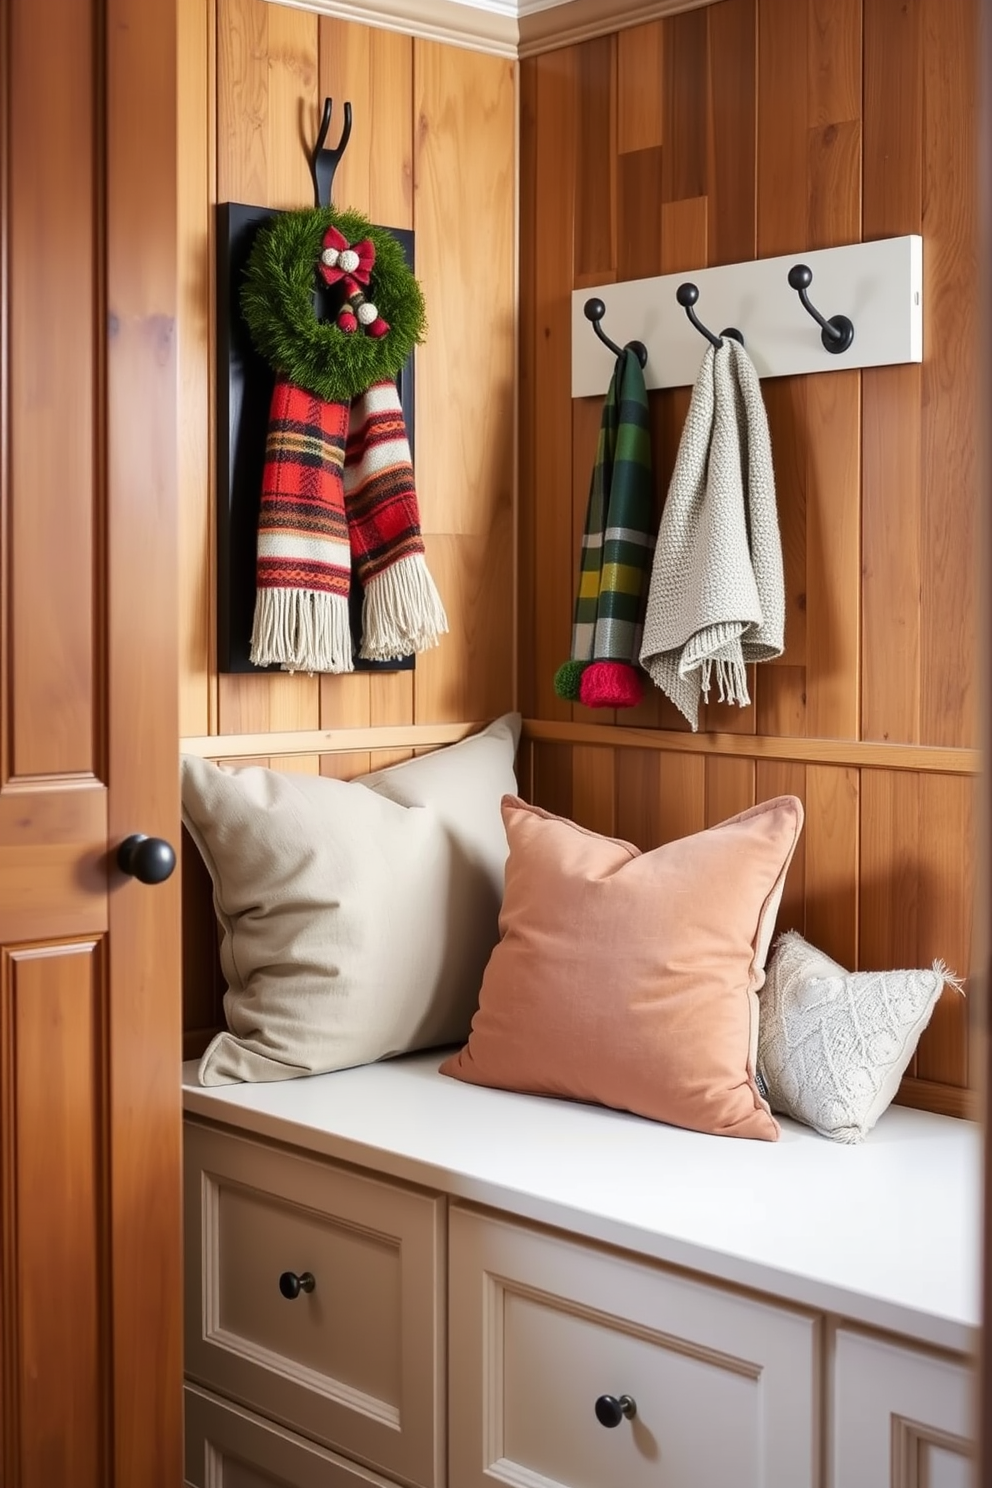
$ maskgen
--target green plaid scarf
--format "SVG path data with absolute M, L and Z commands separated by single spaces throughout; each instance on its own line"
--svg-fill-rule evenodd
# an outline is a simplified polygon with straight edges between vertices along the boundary
M 635 353 L 626 348 L 618 359 L 603 408 L 582 544 L 580 574 L 574 614 L 571 659 L 559 668 L 554 683 L 557 696 L 593 707 L 631 707 L 641 699 L 642 677 L 637 668 L 645 599 L 652 561 L 654 510 L 648 404 L 642 368 Z

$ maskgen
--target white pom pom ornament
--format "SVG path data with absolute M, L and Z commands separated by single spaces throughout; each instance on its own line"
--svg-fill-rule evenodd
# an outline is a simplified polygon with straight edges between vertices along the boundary
M 346 273 L 352 273 L 358 268 L 360 261 L 359 256 L 353 249 L 346 249 L 340 253 L 338 260 L 339 267 Z
M 324 249 L 321 255 L 321 262 L 329 268 L 333 268 L 337 266 L 339 258 L 339 251 L 335 248 L 329 247 Z
M 378 317 L 378 310 L 376 306 L 368 302 L 364 302 L 357 308 L 357 318 L 362 325 L 371 325 Z

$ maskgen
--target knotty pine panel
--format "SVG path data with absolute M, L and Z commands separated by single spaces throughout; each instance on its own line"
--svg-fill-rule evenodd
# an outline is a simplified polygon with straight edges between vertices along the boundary
M 974 0 L 924 0 L 924 194 L 923 198 L 925 355 L 922 371 L 922 629 L 920 723 L 922 741 L 937 745 L 951 741 L 972 746 L 978 742 L 978 545 L 979 477 L 975 427 L 985 422 L 986 410 L 978 411 L 978 335 L 982 274 L 978 262 L 978 75 L 978 11 Z
M 0 1086 L 8 1094 L 0 1132 L 0 1184 L 9 1221 L 3 1236 L 0 1275 L 12 1314 L 5 1331 L 12 1344 L 16 1417 L 7 1424 L 9 1462 L 19 1488 L 41 1488 L 71 1483 L 79 1488 L 100 1488 L 111 1479 L 108 1460 L 109 1423 L 104 1407 L 111 1395 L 109 1342 L 99 1299 L 105 1289 L 107 1260 L 103 1244 L 107 1196 L 101 1182 L 103 1072 L 101 1056 L 105 969 L 99 941 L 3 948 L 0 959 Z
M 859 965 L 858 920 L 858 892 L 861 771 L 850 768 L 818 765 L 806 767 L 805 793 L 806 825 L 804 832 L 805 897 L 805 936 L 841 965 L 854 969 Z
M 806 732 L 813 737 L 858 738 L 860 725 L 861 604 L 861 373 L 857 370 L 812 375 L 804 380 L 806 437 L 805 583 L 806 679 Z
M 810 899 L 807 893 L 807 857 L 809 846 L 808 768 L 802 764 L 785 761 L 757 761 L 755 765 L 755 797 L 758 802 L 784 795 L 796 796 L 803 804 L 806 817 L 806 823 L 794 851 L 787 875 L 776 923 L 776 933 L 788 930 L 795 930 L 802 934 L 806 933 Z
M 577 745 L 572 752 L 572 805 L 570 815 L 579 820 L 591 831 L 610 837 L 616 835 L 617 784 L 615 776 L 617 750 Z
M 863 226 L 865 241 L 922 231 L 924 119 L 923 70 L 923 0 L 864 0 L 864 70 L 863 83 L 864 165 L 863 178 L 865 205 Z
M 217 73 L 216 77 L 217 199 L 282 209 L 313 205 L 313 189 L 307 157 L 319 123 L 322 100 L 318 98 L 319 18 L 314 14 L 259 0 L 217 0 Z M 224 675 L 219 676 L 219 732 L 224 733 L 316 728 L 320 726 L 319 681 L 303 674 Z M 339 129 L 342 115 L 337 111 L 333 128 Z
M 973 748 L 976 681 L 976 483 L 974 455 L 975 187 L 975 0 L 847 0 L 716 0 L 712 5 L 617 34 L 615 93 L 607 112 L 602 78 L 574 46 L 541 59 L 555 79 L 525 75 L 521 124 L 521 262 L 541 256 L 524 292 L 535 311 L 522 319 L 521 459 L 531 495 L 520 530 L 522 707 L 538 720 L 565 716 L 549 689 L 571 618 L 596 400 L 576 402 L 567 421 L 568 360 L 538 308 L 586 284 L 590 243 L 607 244 L 606 224 L 576 221 L 588 195 L 576 112 L 616 119 L 616 159 L 602 166 L 601 210 L 615 212 L 616 260 L 611 272 L 601 245 L 602 281 L 699 268 L 718 261 L 779 254 L 922 230 L 927 278 L 924 365 L 766 381 L 786 573 L 786 653 L 776 662 L 753 670 L 752 708 L 706 707 L 701 729 L 808 739 L 801 764 L 616 750 L 614 758 L 584 739 L 578 776 L 566 743 L 534 743 L 533 792 L 542 805 L 606 821 L 606 801 L 615 801 L 616 832 L 640 844 L 678 835 L 787 788 L 805 800 L 806 826 L 781 916 L 846 965 L 927 964 L 914 924 L 921 878 L 934 888 L 927 924 L 956 970 L 970 965 L 972 856 L 960 846 L 976 788 L 969 778 L 860 769 L 832 759 L 829 740 Z M 963 1000 L 946 996 L 921 1046 L 905 1099 L 961 1113 L 969 1073 Z M 659 515 L 688 405 L 688 388 L 649 395 Z M 575 721 L 670 729 L 687 727 L 666 698 L 652 688 L 638 709 L 574 713 Z M 880 781 L 891 778 L 893 789 L 932 804 L 891 812 Z M 904 895 L 905 860 L 919 861 Z
M 621 155 L 660 147 L 664 144 L 663 25 L 659 20 L 623 30 L 617 37 L 618 81 L 617 86 L 618 120 L 617 149 Z
M 532 512 L 534 605 L 532 634 L 520 634 L 522 652 L 533 651 L 533 667 L 521 672 L 532 684 L 530 693 L 521 695 L 521 708 L 542 717 L 568 719 L 572 706 L 554 694 L 553 675 L 570 650 L 575 571 L 569 537 L 573 524 L 572 501 L 570 363 L 570 296 L 573 284 L 575 178 L 578 170 L 576 115 L 576 60 L 573 47 L 539 56 L 521 65 L 533 75 L 534 121 L 531 163 L 536 204 L 534 240 L 520 243 L 521 261 L 534 260 L 533 318 L 520 326 L 521 342 L 533 341 L 533 443 L 521 461 L 521 501 Z
M 808 58 L 809 6 L 801 0 L 758 0 L 757 121 L 757 168 L 758 190 L 757 223 L 758 257 L 771 257 L 808 248 L 808 197 L 805 189 L 808 164 L 809 65 Z
M 573 278 L 576 288 L 585 283 L 602 283 L 613 278 L 617 260 L 616 236 L 617 214 L 617 116 L 616 101 L 617 37 L 607 36 L 584 43 L 576 48 L 577 89 L 583 104 L 576 115 L 576 144 L 579 166 L 575 181 L 574 242 Z
M 920 742 L 920 685 L 922 556 L 921 425 L 921 367 L 917 365 L 865 369 L 862 375 L 862 523 L 863 541 L 862 738 L 907 743 Z
M 368 27 L 322 15 L 319 24 L 319 99 L 334 99 L 328 145 L 336 144 L 343 122 L 345 101 L 351 102 L 354 124 L 348 147 L 335 172 L 333 195 L 335 203 L 361 212 L 380 225 L 413 229 L 414 161 L 413 38 L 381 29 Z
M 414 676 L 415 716 L 417 723 L 491 719 L 508 710 L 513 694 L 514 639 L 512 605 L 513 537 L 510 522 L 494 513 L 492 529 L 486 536 L 462 535 L 427 537 L 427 558 L 446 606 L 450 630 L 437 647 L 418 655 Z
M 425 533 L 488 538 L 494 527 L 511 525 L 513 492 L 512 435 L 514 420 L 514 144 L 516 100 L 512 65 L 504 59 L 419 40 L 414 45 L 415 180 L 414 207 L 417 271 L 427 303 L 430 334 L 417 356 L 417 475 L 422 525 Z M 512 623 L 512 573 L 506 568 L 505 632 Z
M 926 965 L 941 957 L 957 975 L 966 975 L 971 962 L 971 904 L 975 855 L 974 834 L 976 785 L 973 781 L 881 771 L 864 771 L 862 780 L 860 918 L 861 965 L 867 968 Z M 963 997 L 947 988 L 918 1051 L 910 1074 L 961 1087 L 968 1084 L 968 1019 Z
M 861 115 L 862 43 L 862 0 L 810 0 L 808 11 L 808 125 L 811 129 L 859 120 Z
M 709 186 L 708 135 L 708 63 L 709 57 L 708 34 L 709 7 L 678 14 L 663 21 L 663 134 L 666 147 L 664 155 L 663 202 L 707 196 Z M 628 99 L 627 107 L 633 107 L 633 100 Z
M 702 13 L 709 21 L 709 85 L 710 113 L 708 178 L 712 204 L 708 225 L 708 264 L 713 265 L 751 260 L 756 256 L 756 8 L 753 0 L 723 0 Z

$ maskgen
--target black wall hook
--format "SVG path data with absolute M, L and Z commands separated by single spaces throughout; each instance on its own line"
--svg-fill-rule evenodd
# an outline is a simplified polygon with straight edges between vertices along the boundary
M 334 174 L 348 144 L 352 127 L 352 109 L 350 101 L 344 103 L 344 120 L 342 132 L 338 145 L 334 149 L 323 148 L 331 120 L 333 102 L 331 97 L 326 97 L 321 125 L 310 160 L 310 170 L 314 185 L 315 207 L 331 206 Z
M 618 358 L 626 348 L 634 352 L 642 369 L 646 366 L 648 358 L 647 348 L 641 341 L 627 342 L 624 348 L 618 346 L 602 331 L 601 322 L 605 314 L 605 303 L 597 298 L 591 298 L 585 302 L 583 309 L 585 317 L 592 323 L 595 334 Z
M 797 264 L 789 271 L 788 278 L 789 285 L 796 290 L 805 309 L 821 327 L 821 341 L 826 350 L 833 354 L 840 354 L 849 349 L 854 339 L 854 327 L 852 321 L 844 315 L 838 315 L 825 319 L 810 302 L 807 291 L 813 277 L 812 272 L 806 264 Z
M 733 327 L 725 328 L 719 337 L 711 332 L 698 318 L 693 309 L 699 298 L 699 290 L 695 284 L 687 282 L 679 286 L 676 292 L 676 299 L 685 310 L 688 318 L 694 327 L 716 348 L 723 346 L 722 337 L 728 337 L 743 345 L 744 339 L 740 331 Z

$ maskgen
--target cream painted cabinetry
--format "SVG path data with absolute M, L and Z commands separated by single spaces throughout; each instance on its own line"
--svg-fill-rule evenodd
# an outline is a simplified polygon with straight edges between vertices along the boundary
M 971 1488 L 974 1470 L 970 1442 L 972 1434 L 973 1384 L 970 1372 L 959 1359 L 927 1352 L 844 1328 L 837 1329 L 833 1364 L 832 1459 L 831 1488 L 960 1488 Z
M 978 1196 L 970 1190 L 974 1135 L 963 1124 L 901 1110 L 883 1118 L 875 1148 L 851 1154 L 791 1127 L 777 1146 L 700 1137 L 580 1106 L 508 1096 L 440 1079 L 424 1057 L 284 1085 L 186 1091 L 186 1482 L 189 1488 L 693 1488 L 969 1488 L 972 1375 L 966 1354 L 976 1333 L 979 1291 L 957 1286 L 975 1259 L 962 1229 Z M 919 1225 L 912 1247 L 897 1248 L 899 1183 L 930 1164 L 934 1234 Z
M 370 1467 L 425 1488 L 438 1488 L 442 1480 L 443 1435 L 444 1203 L 440 1197 L 244 1139 L 239 1135 L 187 1123 L 185 1130 L 186 1300 L 186 1376 Z
M 815 1488 L 820 1437 L 819 1400 L 820 1319 L 644 1263 L 456 1208 L 450 1218 L 450 1480 L 460 1488 L 483 1488 L 496 1482 L 593 1488 Z M 626 1401 L 627 1415 L 617 1415 L 617 1401 Z

